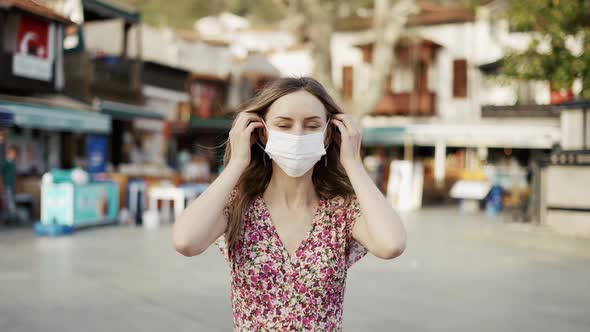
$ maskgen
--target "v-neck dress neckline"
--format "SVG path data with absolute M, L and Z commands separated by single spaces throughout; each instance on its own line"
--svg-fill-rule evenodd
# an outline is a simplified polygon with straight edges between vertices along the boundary
M 277 242 L 277 244 L 281 249 L 284 255 L 286 260 L 291 263 L 295 262 L 300 255 L 302 250 L 305 250 L 305 247 L 310 238 L 313 234 L 316 227 L 317 220 L 321 210 L 324 202 L 323 198 L 320 198 L 316 207 L 313 214 L 310 226 L 304 237 L 298 245 L 293 255 L 290 254 L 281 237 L 280 236 L 272 218 L 269 207 L 261 194 L 257 197 L 259 198 L 262 209 L 266 216 L 264 220 L 270 228 L 273 235 Z
M 292 257 L 289 256 L 273 223 L 264 200 L 256 196 L 243 213 L 240 234 L 232 246 L 228 247 L 223 234 L 215 243 L 229 264 L 231 280 L 230 297 L 233 311 L 234 331 L 342 331 L 342 318 L 347 272 L 350 266 L 367 254 L 367 249 L 352 238 L 352 229 L 361 212 L 358 200 L 354 196 L 347 200 L 341 197 L 325 198 L 319 202 L 309 230 Z M 227 218 L 231 215 L 237 193 L 233 191 L 226 203 L 224 213 Z

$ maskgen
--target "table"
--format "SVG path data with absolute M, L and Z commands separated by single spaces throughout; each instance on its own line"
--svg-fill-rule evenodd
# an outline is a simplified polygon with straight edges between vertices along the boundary
M 185 208 L 187 199 L 191 200 L 197 197 L 207 188 L 208 184 L 201 184 L 199 185 L 191 185 L 180 187 L 154 187 L 149 189 L 149 210 L 157 211 L 157 204 L 159 200 L 170 201 L 174 201 L 174 217 L 177 219 Z

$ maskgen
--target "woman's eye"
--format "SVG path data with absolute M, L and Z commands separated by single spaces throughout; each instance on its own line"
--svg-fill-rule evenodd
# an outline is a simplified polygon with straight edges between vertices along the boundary
M 279 125 L 278 128 L 285 129 L 290 128 L 288 126 L 284 125 Z

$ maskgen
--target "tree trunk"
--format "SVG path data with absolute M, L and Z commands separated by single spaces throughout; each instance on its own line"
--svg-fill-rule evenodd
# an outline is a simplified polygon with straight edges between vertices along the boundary
M 290 15 L 290 28 L 299 36 L 300 40 L 309 40 L 313 65 L 312 74 L 314 78 L 320 81 L 337 102 L 354 115 L 359 118 L 373 110 L 383 95 L 386 81 L 391 72 L 394 61 L 394 46 L 403 31 L 409 16 L 419 12 L 414 0 L 400 0 L 393 4 L 393 0 L 375 0 L 373 33 L 374 37 L 372 64 L 368 86 L 371 88 L 358 100 L 348 105 L 343 105 L 343 101 L 332 80 L 332 70 L 331 37 L 334 31 L 334 24 L 337 17 L 338 1 L 322 0 L 292 0 L 289 5 Z
M 368 86 L 370 87 L 364 95 L 355 102 L 352 111 L 359 118 L 366 114 L 372 112 L 384 94 L 386 81 L 392 70 L 395 60 L 394 47 L 401 35 L 410 15 L 417 13 L 419 9 L 415 4 L 413 0 L 399 0 L 393 6 L 391 0 L 375 0 L 374 21 L 374 38 L 372 60 Z
M 337 13 L 337 2 L 333 1 L 302 0 L 302 11 L 304 19 L 305 29 L 306 36 L 310 44 L 311 58 L 313 61 L 312 76 L 321 83 L 336 101 L 340 101 L 340 94 L 336 89 L 332 79 L 332 67 L 331 38 L 334 31 L 334 26 Z
M 332 78 L 331 40 L 333 25 L 329 22 L 321 22 L 311 23 L 309 27 L 311 46 L 311 57 L 313 60 L 312 75 L 317 80 L 326 88 L 331 95 L 336 96 L 340 94 L 335 88 Z

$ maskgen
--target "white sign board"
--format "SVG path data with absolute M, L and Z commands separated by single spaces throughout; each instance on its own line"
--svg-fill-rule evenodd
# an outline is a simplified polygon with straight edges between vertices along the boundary
M 421 163 L 402 160 L 391 161 L 387 190 L 387 196 L 389 201 L 400 211 L 407 211 L 419 209 L 421 207 L 423 187 L 423 166 Z
M 451 189 L 450 194 L 451 197 L 457 199 L 471 199 L 480 200 L 485 198 L 489 192 L 491 188 L 491 184 L 486 181 L 476 181 L 460 180 L 455 183 Z
M 38 80 L 46 81 L 50 81 L 52 76 L 52 62 L 48 60 L 25 54 L 15 54 L 13 58 L 13 71 L 14 75 L 27 78 Z

